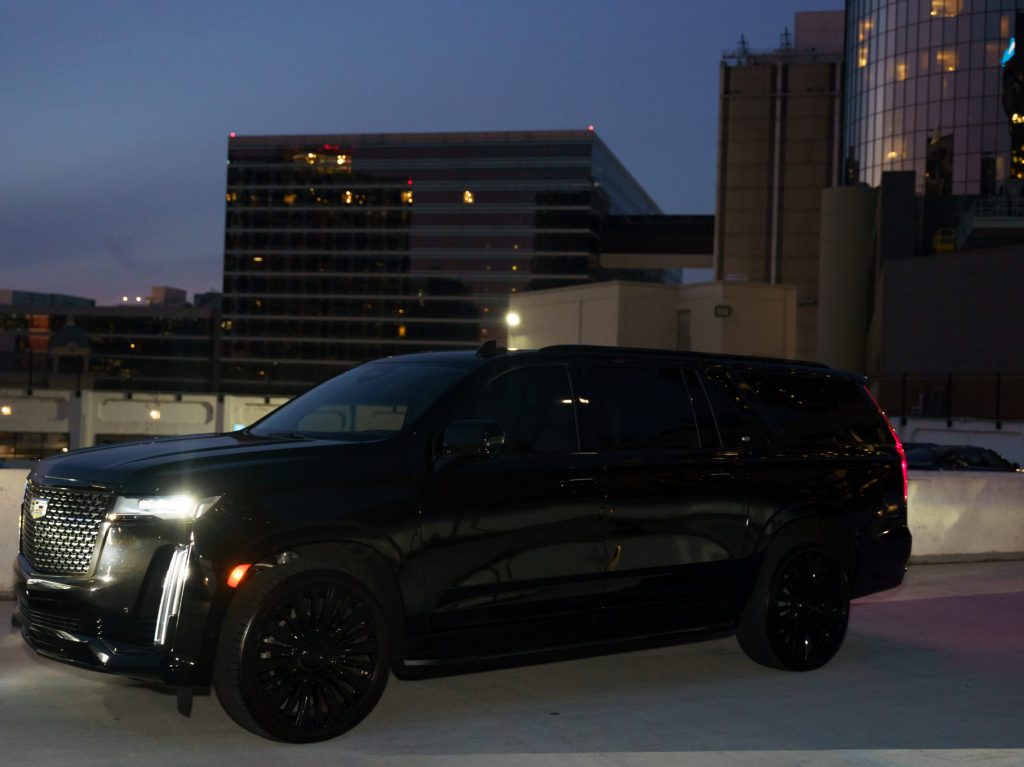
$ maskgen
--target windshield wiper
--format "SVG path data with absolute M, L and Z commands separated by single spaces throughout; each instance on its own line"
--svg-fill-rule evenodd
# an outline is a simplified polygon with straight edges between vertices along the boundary
M 267 433 L 258 433 L 254 436 L 276 439 L 289 439 L 310 440 L 314 440 L 317 438 L 301 432 L 269 432 Z

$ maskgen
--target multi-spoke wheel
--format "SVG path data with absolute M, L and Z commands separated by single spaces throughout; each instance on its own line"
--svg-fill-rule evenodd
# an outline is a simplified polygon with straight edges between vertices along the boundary
M 835 550 L 824 541 L 791 541 L 769 548 L 752 596 L 741 618 L 737 633 L 741 647 L 755 661 L 771 667 L 800 671 L 818 668 L 828 662 L 838 651 L 844 639 L 849 615 L 849 590 L 847 574 Z
M 233 600 L 223 625 L 215 673 L 215 687 L 224 707 L 239 724 L 261 734 L 295 743 L 333 738 L 356 725 L 372 710 L 382 694 L 389 672 L 387 623 L 378 601 L 362 582 L 350 575 L 311 563 L 295 563 L 270 569 L 255 576 Z

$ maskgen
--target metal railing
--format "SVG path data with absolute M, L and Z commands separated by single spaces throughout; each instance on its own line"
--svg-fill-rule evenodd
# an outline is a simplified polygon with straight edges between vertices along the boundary
M 954 418 L 973 418 L 994 421 L 999 429 L 1003 420 L 1024 420 L 1024 374 L 966 374 L 938 373 L 925 374 L 881 375 L 873 379 L 880 404 L 891 417 L 904 418 L 919 416 L 946 419 L 950 426 Z

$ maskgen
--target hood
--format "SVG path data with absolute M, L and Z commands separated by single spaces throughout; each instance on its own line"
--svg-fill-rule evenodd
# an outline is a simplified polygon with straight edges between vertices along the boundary
M 197 435 L 155 439 L 143 442 L 121 443 L 78 450 L 41 461 L 32 472 L 31 477 L 83 486 L 100 485 L 125 493 L 176 493 L 186 486 L 191 490 L 206 486 L 213 492 L 219 492 L 225 482 L 250 480 L 271 468 L 291 463 L 307 463 L 319 454 L 336 458 L 338 453 L 370 449 L 379 443 L 330 441 L 297 437 L 259 437 L 242 431 L 226 434 Z

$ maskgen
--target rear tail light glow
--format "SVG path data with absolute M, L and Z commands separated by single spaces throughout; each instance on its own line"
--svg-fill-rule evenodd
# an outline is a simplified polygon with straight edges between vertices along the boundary
M 869 389 L 865 385 L 864 389 L 870 399 L 878 411 L 882 416 L 891 433 L 894 440 L 897 451 L 901 460 L 901 465 L 903 485 L 903 497 L 905 502 L 908 497 L 908 466 L 906 454 L 903 445 L 890 421 L 885 413 L 881 408 Z

